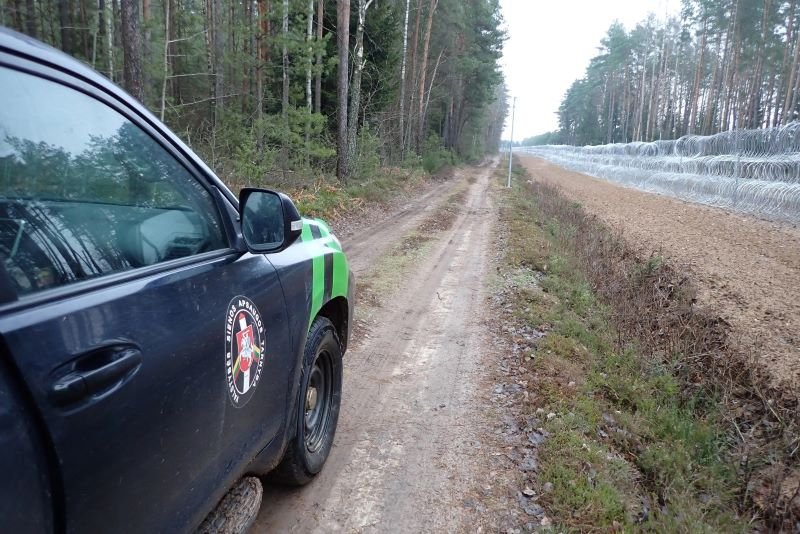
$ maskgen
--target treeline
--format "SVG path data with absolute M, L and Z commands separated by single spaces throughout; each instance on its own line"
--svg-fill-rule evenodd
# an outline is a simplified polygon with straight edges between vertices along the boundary
M 800 27 L 800 2 L 796 0 L 683 0 L 681 14 L 660 23 L 653 15 L 628 32 L 620 23 L 613 24 L 601 44 L 600 54 L 593 58 L 583 78 L 575 81 L 567 92 L 559 108 L 558 142 L 578 145 L 672 139 L 688 134 L 708 135 L 733 128 L 755 128 L 784 125 L 797 118 L 800 111 L 800 48 L 797 43 Z
M 413 164 L 420 161 L 432 168 L 452 159 L 474 159 L 497 149 L 506 111 L 506 99 L 498 64 L 504 38 L 498 0 L 195 0 L 0 0 L 0 23 L 44 41 L 85 62 L 125 88 L 158 115 L 224 174 L 252 181 L 289 170 L 336 170 L 340 178 L 371 172 L 380 164 Z

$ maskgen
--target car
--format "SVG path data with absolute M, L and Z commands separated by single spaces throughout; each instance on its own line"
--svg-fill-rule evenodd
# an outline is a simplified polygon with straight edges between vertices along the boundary
M 331 449 L 341 401 L 342 365 L 352 326 L 354 281 L 339 241 L 322 220 L 303 218 L 287 195 L 249 187 L 235 195 L 194 152 L 138 102 L 93 69 L 34 39 L 0 28 L 0 378 L 0 532 L 178 532 L 196 529 L 232 488 L 248 477 L 265 475 L 287 484 L 304 484 L 319 473 Z

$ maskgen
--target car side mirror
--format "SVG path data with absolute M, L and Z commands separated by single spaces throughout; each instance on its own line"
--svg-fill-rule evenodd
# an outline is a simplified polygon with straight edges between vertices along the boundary
M 255 253 L 277 252 L 284 249 L 293 243 L 300 235 L 302 231 L 302 219 L 296 207 L 290 198 L 285 194 L 263 189 L 253 188 L 243 188 L 239 196 L 239 207 L 242 235 L 249 251 Z

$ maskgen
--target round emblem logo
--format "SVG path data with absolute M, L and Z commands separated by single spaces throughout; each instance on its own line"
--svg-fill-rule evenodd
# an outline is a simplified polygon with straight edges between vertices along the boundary
M 229 303 L 226 315 L 225 335 L 226 339 L 226 354 L 225 359 L 227 387 L 231 400 L 235 407 L 243 407 L 252 396 L 256 388 L 263 369 L 265 333 L 262 318 L 254 303 L 249 299 L 243 296 L 237 296 Z

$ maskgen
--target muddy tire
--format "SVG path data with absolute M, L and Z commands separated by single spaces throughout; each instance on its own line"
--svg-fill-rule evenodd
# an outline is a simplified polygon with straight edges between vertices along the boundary
M 296 428 L 295 436 L 289 443 L 283 459 L 276 469 L 269 476 L 270 480 L 284 485 L 299 486 L 309 483 L 321 470 L 330 452 L 337 424 L 341 400 L 342 374 L 342 354 L 341 347 L 335 328 L 329 320 L 323 317 L 318 317 L 311 326 L 305 347 L 299 399 L 294 421 Z
M 217 506 L 206 518 L 198 529 L 196 534 L 245 534 L 256 519 L 261 504 L 263 489 L 260 481 L 254 477 L 247 477 L 240 480 L 223 498 Z

